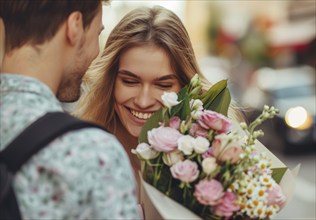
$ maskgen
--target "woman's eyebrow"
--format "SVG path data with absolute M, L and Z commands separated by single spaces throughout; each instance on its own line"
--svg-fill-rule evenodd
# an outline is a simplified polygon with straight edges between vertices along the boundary
M 175 74 L 167 74 L 169 75 L 165 75 L 160 77 L 155 78 L 154 81 L 161 81 L 173 79 L 178 79 L 178 76 Z M 120 75 L 127 76 L 135 78 L 140 79 L 140 77 L 133 73 L 127 70 L 122 69 L 118 71 L 119 76 Z
M 129 71 L 122 69 L 118 71 L 119 76 L 120 75 L 123 75 L 135 78 L 140 79 L 140 77 L 133 73 Z
M 173 79 L 178 79 L 178 76 L 175 74 L 167 74 L 169 75 L 165 75 L 160 77 L 155 78 L 155 81 L 161 81 Z

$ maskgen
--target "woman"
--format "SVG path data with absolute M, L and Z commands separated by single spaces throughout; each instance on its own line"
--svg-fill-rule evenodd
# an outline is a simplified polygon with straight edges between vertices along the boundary
M 178 16 L 171 11 L 159 6 L 151 8 L 144 7 L 136 9 L 127 14 L 117 25 L 110 34 L 101 57 L 92 66 L 85 77 L 84 92 L 78 104 L 75 114 L 81 118 L 95 122 L 103 126 L 115 135 L 123 145 L 130 159 L 135 172 L 140 169 L 140 160 L 130 151 L 138 145 L 138 137 L 142 127 L 151 114 L 163 106 L 161 96 L 164 91 L 171 91 L 178 92 L 183 86 L 187 84 L 195 73 L 201 73 L 197 63 L 188 33 Z M 200 75 L 206 87 L 210 87 L 209 83 Z

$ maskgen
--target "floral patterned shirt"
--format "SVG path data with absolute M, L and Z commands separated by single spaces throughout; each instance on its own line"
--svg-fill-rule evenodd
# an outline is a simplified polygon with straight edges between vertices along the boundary
M 29 160 L 15 176 L 14 187 L 23 218 L 28 219 L 139 219 L 134 176 L 126 153 L 117 140 L 110 134 L 96 128 L 85 128 L 80 130 L 68 132 L 54 140 L 50 144 Z M 4 149 L 25 127 L 47 112 L 54 111 L 63 111 L 60 103 L 48 87 L 34 78 L 10 74 L 0 74 L 0 150 Z

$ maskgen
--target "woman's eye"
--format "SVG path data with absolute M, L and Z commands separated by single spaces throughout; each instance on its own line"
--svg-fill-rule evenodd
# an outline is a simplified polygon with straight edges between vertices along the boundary
M 133 85 L 138 83 L 138 81 L 131 80 L 123 79 L 122 78 L 122 82 L 129 85 Z
M 168 89 L 172 88 L 173 84 L 157 84 L 157 86 L 164 89 Z

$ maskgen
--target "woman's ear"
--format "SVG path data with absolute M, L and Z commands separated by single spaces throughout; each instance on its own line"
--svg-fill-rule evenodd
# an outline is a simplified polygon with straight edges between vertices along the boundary
M 84 31 L 83 26 L 82 14 L 78 11 L 71 13 L 68 17 L 67 22 L 66 20 L 67 26 L 67 31 L 66 33 L 68 41 L 71 45 L 75 45 L 81 38 Z

